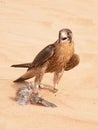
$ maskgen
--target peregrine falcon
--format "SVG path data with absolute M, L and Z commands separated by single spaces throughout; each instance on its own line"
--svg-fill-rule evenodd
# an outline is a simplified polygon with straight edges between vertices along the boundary
M 74 53 L 74 44 L 72 31 L 69 29 L 65 28 L 61 30 L 60 29 L 57 41 L 52 44 L 51 44 L 47 46 L 38 53 L 38 54 L 33 61 L 33 62 L 21 64 L 12 65 L 11 67 L 19 67 L 28 68 L 26 73 L 25 73 L 20 77 L 13 82 L 18 82 L 23 81 L 29 79 L 33 77 L 35 77 L 34 84 L 35 88 L 39 88 L 42 79 L 45 73 L 54 73 L 54 77 L 53 82 L 54 83 L 53 88 L 54 93 L 57 89 L 58 84 L 65 70 L 66 71 L 67 71 L 73 68 L 77 65 L 79 64 L 79 57 L 78 55 Z

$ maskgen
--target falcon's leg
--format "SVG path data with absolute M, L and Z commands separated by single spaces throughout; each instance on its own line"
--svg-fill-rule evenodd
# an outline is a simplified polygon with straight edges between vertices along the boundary
M 34 83 L 35 88 L 36 88 L 38 91 L 39 87 L 43 86 L 41 84 L 42 79 L 47 68 L 47 64 L 48 63 L 44 64 L 45 65 L 37 70 L 38 74 L 37 72 Z
M 54 85 L 53 92 L 57 92 L 58 91 L 57 87 L 60 80 L 63 74 L 64 70 L 64 69 L 60 72 L 55 72 L 54 74 L 54 78 L 53 82 L 54 80 Z
M 42 80 L 44 74 L 39 74 L 39 75 L 35 77 L 34 84 L 35 89 L 38 90 Z

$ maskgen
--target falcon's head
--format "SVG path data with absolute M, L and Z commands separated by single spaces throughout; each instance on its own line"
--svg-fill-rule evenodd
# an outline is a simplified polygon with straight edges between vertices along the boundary
M 63 43 L 64 42 L 70 42 L 71 44 L 72 40 L 72 31 L 69 29 L 66 28 L 59 31 L 59 41 Z

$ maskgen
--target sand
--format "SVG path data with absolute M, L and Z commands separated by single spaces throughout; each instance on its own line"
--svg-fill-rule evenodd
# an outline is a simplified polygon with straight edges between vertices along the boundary
M 51 1 L 45 0 L 0 0 L 0 130 L 98 130 L 98 13 L 98 0 L 93 0 L 57 0 Z M 40 90 L 40 94 L 46 99 L 54 103 L 59 107 L 56 108 L 48 108 L 40 106 L 33 105 L 19 106 L 14 100 L 15 95 L 16 91 L 19 86 L 24 86 L 21 84 L 14 84 L 12 81 L 16 79 L 26 71 L 26 69 L 19 69 L 11 68 L 10 65 L 18 63 L 23 63 L 32 61 L 37 53 L 43 48 L 49 44 L 53 43 L 57 39 L 59 30 L 66 27 L 69 28 L 73 31 L 75 44 L 75 51 L 79 54 L 81 61 L 79 65 L 74 69 L 64 73 L 62 78 L 58 87 L 59 91 L 55 94 L 50 91 L 52 87 L 52 82 L 53 74 L 45 74 L 44 78 L 42 82 L 48 89 L 44 89 Z M 28 80 L 33 82 L 33 79 Z

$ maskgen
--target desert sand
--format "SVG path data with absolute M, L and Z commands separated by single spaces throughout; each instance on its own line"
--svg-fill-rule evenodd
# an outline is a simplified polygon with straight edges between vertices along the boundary
M 0 130 L 98 130 L 98 13 L 98 1 L 96 0 L 49 0 L 51 1 L 45 0 L 0 0 Z M 70 28 L 73 32 L 74 36 L 75 48 L 76 53 L 79 54 L 81 60 L 79 65 L 75 68 L 67 72 L 65 72 L 61 80 L 58 89 L 60 90 L 55 94 L 48 90 L 51 89 L 53 84 L 52 82 L 53 74 L 45 74 L 44 78 L 42 82 L 48 89 L 41 89 L 40 92 L 41 96 L 50 101 L 54 103 L 59 107 L 55 108 L 49 108 L 41 106 L 31 105 L 20 106 L 16 103 L 14 99 L 17 88 L 23 86 L 23 84 L 17 84 L 13 83 L 13 79 L 14 80 L 24 73 L 26 69 L 13 68 L 9 67 L 13 64 L 29 62 L 33 60 L 36 55 L 41 49 L 57 40 L 58 35 L 58 31 L 63 28 Z M 33 79 L 28 80 L 33 82 Z

